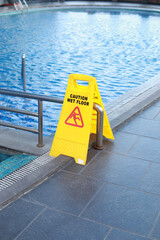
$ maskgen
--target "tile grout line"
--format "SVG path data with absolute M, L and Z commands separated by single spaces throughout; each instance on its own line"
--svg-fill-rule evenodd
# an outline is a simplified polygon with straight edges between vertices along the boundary
M 130 132 L 128 132 L 122 129 L 123 130 L 119 129 L 119 132 L 128 134 L 135 135 L 141 137 L 147 138 L 155 140 L 159 140 L 160 142 L 160 138 L 154 137 L 153 136 L 141 135 L 136 133 Z M 156 123 L 159 123 L 159 121 L 156 121 Z M 154 119 L 153 121 L 155 122 Z M 147 120 L 149 120 L 148 118 Z M 141 117 L 141 119 L 142 119 L 142 118 Z
M 65 170 L 61 171 L 68 174 L 72 174 L 72 175 L 84 177 L 84 178 L 96 181 L 99 181 L 104 183 L 113 185 L 129 189 L 129 190 L 133 190 L 144 193 L 149 194 L 154 196 L 158 196 L 159 198 L 160 194 L 160 193 L 155 193 L 143 190 L 136 187 L 125 185 L 109 181 L 103 180 L 105 179 L 100 179 L 96 178 L 86 175 L 81 175 L 78 173 L 69 172 Z M 151 164 L 153 163 L 155 162 L 151 162 Z M 151 161 L 146 161 L 149 162 Z
M 78 217 L 78 215 L 67 211 L 65 210 L 56 208 L 52 206 L 47 205 L 43 203 L 41 203 L 37 201 L 25 199 L 22 198 L 22 200 L 26 201 L 26 202 L 38 205 L 45 208 L 46 209 L 47 209 L 57 212 L 72 216 L 77 217 Z
M 33 219 L 20 233 L 13 239 L 16 240 L 17 240 L 20 235 L 24 233 L 22 232 L 26 232 L 25 231 L 39 216 L 48 208 L 43 208 L 38 215 L 34 218 Z
M 148 237 L 152 237 L 151 236 L 156 225 L 158 221 L 160 216 L 160 212 L 159 212 L 152 227 L 148 235 Z
M 106 240 L 110 234 L 113 228 L 111 227 L 106 235 L 103 240 Z
M 88 164 L 86 164 L 84 168 L 83 168 L 79 171 L 79 175 L 81 175 L 81 174 L 84 170 L 85 169 L 95 160 L 95 158 L 99 156 L 102 151 L 100 149 L 100 151 L 96 153 L 94 157 L 90 160 Z
M 160 166 L 160 162 L 153 161 L 146 159 L 142 158 L 135 156 L 137 157 L 134 156 L 121 153 L 115 152 L 116 151 L 103 150 L 107 153 L 113 153 L 114 155 L 118 155 L 126 157 L 134 158 L 134 159 L 143 161 L 152 163 L 159 164 Z
M 156 118 L 160 113 L 160 110 L 155 116 L 153 119 L 155 121 L 157 121 Z M 160 107 L 159 106 L 159 108 L 160 108 Z
M 67 211 L 62 209 L 60 209 L 46 205 L 41 204 L 37 204 L 40 202 L 29 201 L 31 200 L 22 199 L 25 201 L 29 203 L 35 204 L 43 207 L 46 209 L 47 209 L 60 213 L 64 214 L 78 218 L 80 217 L 78 215 Z M 112 226 L 107 225 L 103 223 L 100 223 L 96 221 L 89 219 L 81 217 L 80 218 L 89 222 L 96 223 L 100 225 L 111 227 Z
M 101 182 L 105 183 L 103 182 L 107 183 L 104 179 L 100 179 L 96 178 L 86 175 L 82 174 L 84 175 L 78 173 L 72 172 L 70 172 L 66 170 L 62 170 L 61 172 L 63 173 L 70 174 L 74 176 L 77 176 L 88 180 L 92 180 L 96 182 L 99 182 L 97 181 Z
M 61 171 L 62 169 L 62 171 L 66 168 L 70 166 L 74 161 L 75 163 L 74 159 L 72 159 L 67 163 L 66 164 L 63 168 L 58 171 Z
M 103 152 L 106 153 L 117 155 L 124 156 L 126 156 L 126 153 L 122 153 L 117 151 L 116 153 L 116 151 L 112 151 L 111 149 L 111 151 L 107 149 L 104 149 Z
M 98 224 L 100 224 L 104 226 L 108 226 L 108 227 L 113 229 L 111 230 L 116 230 L 123 231 L 130 234 L 141 237 L 146 238 L 146 236 L 148 240 L 148 236 L 135 232 L 130 231 L 126 229 L 114 226 L 108 225 L 110 224 L 104 224 L 106 223 L 95 221 L 97 220 L 90 219 L 86 217 L 81 217 L 81 219 L 85 219 L 84 220 Z M 149 240 L 151 239 L 155 239 L 156 238 L 149 237 Z
M 22 196 L 19 198 L 22 199 L 24 201 L 28 203 L 35 204 L 44 208 L 48 208 L 48 205 L 45 204 L 36 200 L 28 199 L 27 199 Z M 27 194 L 28 194 L 28 193 L 27 192 Z
M 101 151 L 97 153 L 96 153 L 94 157 L 93 155 L 93 158 L 82 168 L 79 172 L 75 172 L 67 170 L 64 168 L 65 169 L 61 169 L 58 171 L 62 172 L 74 174 L 78 176 L 86 176 L 80 173 L 82 172 L 83 174 L 83 170 L 87 168 L 95 159 L 96 157 L 100 155 Z M 67 167 L 73 162 L 69 163 L 66 167 Z M 99 179 L 94 179 L 97 180 Z
M 150 162 L 149 166 L 148 167 L 141 178 L 137 184 L 135 188 L 138 189 L 138 187 L 141 183 L 144 178 L 149 171 L 153 163 L 154 162 Z
M 154 120 L 155 122 L 154 118 L 150 118 L 141 116 L 137 116 L 137 118 L 148 120 Z
M 126 154 L 127 157 L 128 155 L 133 149 L 138 142 L 142 137 L 138 135 L 137 134 L 137 139 L 136 140 L 129 149 L 127 153 Z
M 87 208 L 90 204 L 95 198 L 97 195 L 102 189 L 106 184 L 106 182 L 103 182 L 102 185 L 93 196 L 86 205 L 83 209 L 79 214 L 78 217 L 82 217 L 81 216 L 83 213 Z
M 99 222 L 93 219 L 90 219 L 86 217 L 80 217 L 81 219 L 94 223 L 101 225 L 106 226 L 110 228 L 116 228 L 108 224 L 102 223 L 104 222 Z

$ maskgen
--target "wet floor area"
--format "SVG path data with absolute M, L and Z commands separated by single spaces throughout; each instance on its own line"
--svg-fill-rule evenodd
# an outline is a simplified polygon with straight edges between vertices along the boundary
M 103 151 L 91 150 L 88 155 L 88 162 L 86 166 L 76 165 L 73 160 L 64 168 L 59 170 L 46 181 L 0 211 L 0 240 L 22 240 L 31 239 L 48 240 L 52 239 L 61 240 L 71 239 L 96 240 L 102 239 L 113 240 L 133 240 L 160 239 L 160 138 L 160 100 L 139 114 L 115 132 L 115 142 L 105 140 L 105 147 Z

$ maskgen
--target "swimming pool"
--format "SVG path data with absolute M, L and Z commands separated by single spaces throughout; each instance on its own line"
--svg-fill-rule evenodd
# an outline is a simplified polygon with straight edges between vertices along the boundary
M 74 73 L 80 73 L 90 75 L 96 77 L 101 95 L 104 103 L 108 102 L 133 88 L 143 83 L 160 72 L 160 46 L 159 41 L 160 31 L 159 24 L 160 18 L 158 13 L 139 12 L 119 10 L 91 10 L 87 9 L 82 11 L 78 10 L 70 11 L 47 11 L 5 16 L 0 16 L 0 88 L 4 88 L 22 91 L 23 88 L 21 76 L 21 54 L 26 53 L 26 69 L 27 91 L 57 97 L 64 97 L 66 87 L 69 74 Z M 55 131 L 60 112 L 61 105 L 46 103 L 44 105 L 44 133 L 47 135 Z M 12 106 L 14 103 L 16 108 L 23 108 L 37 112 L 37 102 L 26 100 L 20 101 L 19 98 L 0 97 L 5 100 L 5 106 Z M 0 115 L 1 119 L 11 121 L 16 124 L 25 124 L 27 119 L 29 128 L 35 126 L 37 121 L 32 121 L 32 118 L 26 117 L 20 115 L 2 112 Z

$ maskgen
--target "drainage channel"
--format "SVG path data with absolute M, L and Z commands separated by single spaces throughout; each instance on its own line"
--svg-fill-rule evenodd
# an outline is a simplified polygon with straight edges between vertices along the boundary
M 49 151 L 41 156 L 33 160 L 27 164 L 0 180 L 0 209 L 1 209 L 18 197 L 22 195 L 26 192 L 31 190 L 41 183 L 47 179 L 52 175 L 71 161 L 72 161 L 72 158 L 61 155 L 60 156 L 55 158 L 50 156 L 49 155 Z
M 0 180 L 0 191 L 4 190 L 5 189 L 18 181 L 23 179 L 26 176 L 30 174 L 42 166 L 46 164 L 52 160 L 53 159 L 47 158 L 39 157 L 37 158 L 31 162 L 22 167 L 8 175 Z

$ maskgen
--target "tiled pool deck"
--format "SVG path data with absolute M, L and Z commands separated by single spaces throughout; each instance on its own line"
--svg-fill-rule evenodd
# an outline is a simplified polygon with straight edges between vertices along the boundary
M 133 240 L 160 239 L 160 100 L 154 104 L 127 123 L 115 132 L 115 142 L 105 140 L 105 147 L 103 151 L 93 150 L 90 151 L 88 164 L 85 166 L 76 165 L 73 161 L 53 175 L 46 181 L 0 211 L 0 239 L 3 240 L 52 240 L 64 240 L 68 239 L 93 240 L 105 239 L 110 240 Z

